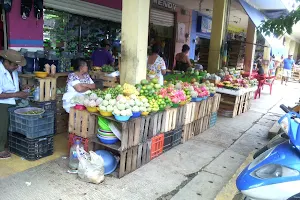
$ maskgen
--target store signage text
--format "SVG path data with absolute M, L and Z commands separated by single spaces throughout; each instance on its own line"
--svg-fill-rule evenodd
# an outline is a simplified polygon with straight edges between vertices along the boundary
M 177 5 L 171 2 L 164 0 L 153 0 L 153 3 L 157 5 L 165 8 L 170 9 L 175 11 L 177 6 Z

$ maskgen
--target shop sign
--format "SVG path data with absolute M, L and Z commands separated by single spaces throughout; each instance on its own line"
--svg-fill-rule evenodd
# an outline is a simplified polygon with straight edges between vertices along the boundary
M 153 0 L 153 3 L 161 7 L 172 10 L 174 10 L 175 12 L 177 5 L 171 2 L 164 0 Z

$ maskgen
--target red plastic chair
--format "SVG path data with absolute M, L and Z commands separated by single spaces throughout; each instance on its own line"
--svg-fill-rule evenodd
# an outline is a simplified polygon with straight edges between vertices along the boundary
M 265 80 L 263 85 L 262 88 L 262 90 L 264 85 L 268 85 L 270 88 L 270 96 L 272 93 L 272 87 L 274 83 L 276 76 L 272 76 L 268 77 L 265 77 Z
M 256 78 L 258 81 L 258 88 L 255 92 L 254 97 L 254 99 L 256 99 L 258 94 L 259 98 L 260 98 L 261 92 L 261 90 L 263 90 L 264 85 L 268 85 L 270 88 L 270 96 L 272 93 L 272 87 L 274 83 L 276 76 L 273 76 L 267 77 L 264 75 L 257 75 Z
M 261 94 L 261 91 L 263 87 L 264 83 L 266 79 L 266 76 L 264 75 L 256 75 L 256 77 L 255 77 L 258 81 L 258 87 L 256 91 L 255 90 L 254 99 L 258 98 L 257 97 L 258 95 L 260 99 Z

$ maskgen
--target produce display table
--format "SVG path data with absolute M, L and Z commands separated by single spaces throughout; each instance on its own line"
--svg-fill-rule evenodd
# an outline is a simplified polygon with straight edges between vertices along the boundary
M 86 110 L 82 111 L 73 109 L 70 110 L 69 123 L 69 133 L 72 133 L 83 138 L 88 138 L 92 150 L 107 150 L 120 158 L 120 161 L 117 170 L 112 174 L 119 178 L 120 178 L 133 171 L 165 152 L 179 144 L 185 142 L 194 136 L 199 134 L 210 127 L 211 118 L 218 109 L 221 95 L 217 94 L 216 95 L 200 102 L 192 102 L 177 108 L 171 108 L 164 111 L 153 113 L 147 116 L 143 116 L 132 119 L 126 122 L 120 122 L 112 117 L 105 117 L 101 116 L 97 113 L 90 113 Z M 99 127 L 98 120 L 98 116 L 108 120 L 118 126 L 121 133 L 121 141 L 114 144 L 104 144 L 96 137 Z
M 236 116 L 246 112 L 250 109 L 251 105 L 251 101 L 253 97 L 253 92 L 254 88 L 246 89 L 238 91 L 232 91 L 230 92 L 235 94 L 230 94 L 229 90 L 221 88 L 222 89 L 217 90 L 218 93 L 221 93 L 220 107 L 218 113 L 219 115 L 232 118 Z

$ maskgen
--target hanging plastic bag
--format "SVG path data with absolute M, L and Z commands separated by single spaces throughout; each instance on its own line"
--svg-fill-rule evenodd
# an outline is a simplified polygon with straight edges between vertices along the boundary
M 78 175 L 83 181 L 91 183 L 98 184 L 104 181 L 104 162 L 101 156 L 97 155 L 95 152 L 91 151 L 88 153 L 82 148 L 77 147 L 77 153 L 79 161 L 78 171 Z

